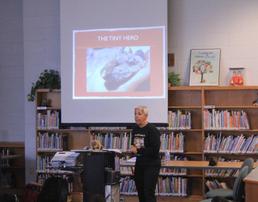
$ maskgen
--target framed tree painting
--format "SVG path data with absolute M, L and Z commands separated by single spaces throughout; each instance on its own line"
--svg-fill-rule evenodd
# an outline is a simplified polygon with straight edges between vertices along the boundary
M 219 85 L 220 60 L 220 54 L 221 50 L 219 49 L 193 49 L 191 50 L 190 63 L 190 86 L 214 86 Z

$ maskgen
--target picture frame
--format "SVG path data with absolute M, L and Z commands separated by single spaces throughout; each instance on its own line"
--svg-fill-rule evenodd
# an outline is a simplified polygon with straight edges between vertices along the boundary
M 191 49 L 190 54 L 190 80 L 189 85 L 192 86 L 215 86 L 219 85 L 220 62 L 220 57 L 221 51 L 218 47 L 213 49 Z

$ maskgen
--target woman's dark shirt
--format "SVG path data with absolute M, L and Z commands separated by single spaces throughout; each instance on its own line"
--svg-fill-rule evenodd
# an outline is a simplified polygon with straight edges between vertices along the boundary
M 152 124 L 148 123 L 146 126 L 142 127 L 142 128 L 137 125 L 133 128 L 132 133 L 132 144 L 137 147 L 136 164 L 136 165 L 151 166 L 160 166 L 161 163 L 160 158 L 159 152 L 160 146 L 160 133 L 158 129 Z

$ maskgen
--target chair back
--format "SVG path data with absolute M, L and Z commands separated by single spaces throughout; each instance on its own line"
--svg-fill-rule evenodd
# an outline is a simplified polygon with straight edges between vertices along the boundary
M 242 202 L 244 199 L 244 181 L 243 181 L 244 179 L 248 174 L 249 169 L 248 166 L 243 166 L 245 167 L 241 168 L 237 177 L 234 182 L 233 189 L 233 201 L 236 202 Z
M 240 167 L 243 168 L 245 166 L 249 167 L 248 168 L 248 173 L 250 173 L 253 168 L 254 164 L 254 159 L 250 157 L 248 158 L 246 158 L 243 162 L 242 166 Z

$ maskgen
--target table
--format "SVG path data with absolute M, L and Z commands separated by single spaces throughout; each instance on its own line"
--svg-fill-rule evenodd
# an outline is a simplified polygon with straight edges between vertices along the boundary
M 245 202 L 252 202 L 257 201 L 258 195 L 258 167 L 256 167 L 256 168 L 252 170 L 250 174 L 244 179 L 245 185 Z

